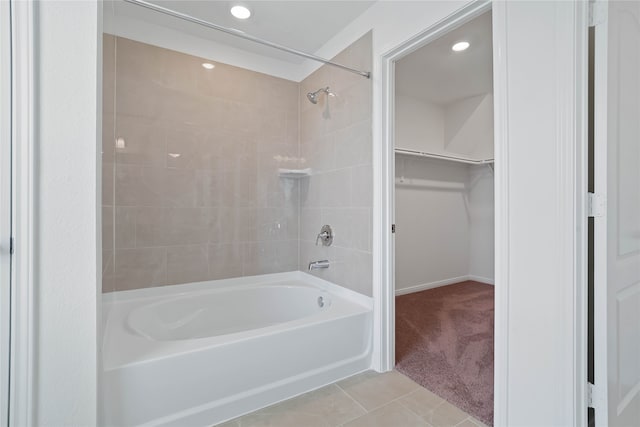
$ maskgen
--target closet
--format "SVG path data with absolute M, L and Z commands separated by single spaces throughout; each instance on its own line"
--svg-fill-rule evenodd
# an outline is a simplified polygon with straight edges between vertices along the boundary
M 493 392 L 493 302 L 494 267 L 494 154 L 491 13 L 487 12 L 473 19 L 397 61 L 395 75 L 395 222 L 396 368 L 439 396 L 488 424 L 492 422 Z

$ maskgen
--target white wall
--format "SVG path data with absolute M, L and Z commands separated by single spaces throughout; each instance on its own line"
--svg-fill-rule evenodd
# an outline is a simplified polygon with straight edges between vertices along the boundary
M 417 151 L 426 151 L 444 154 L 445 126 L 444 108 L 440 106 L 407 96 L 398 95 L 396 98 L 396 124 L 395 131 L 396 147 L 399 148 Z
M 395 253 L 396 273 L 396 292 L 405 292 L 410 288 L 421 290 L 443 284 L 464 280 L 469 273 L 470 249 L 470 224 L 467 197 L 468 169 L 466 165 L 438 160 L 400 155 L 396 155 L 396 198 L 395 202 L 396 216 L 396 249 Z
M 498 260 L 496 267 L 496 400 L 502 404 L 495 416 L 496 426 L 570 426 L 585 425 L 586 351 L 583 335 L 586 283 L 584 276 L 586 257 L 581 247 L 584 241 L 586 184 L 579 177 L 584 177 L 585 117 L 586 100 L 580 95 L 586 88 L 586 2 L 494 2 L 493 24 L 496 47 L 494 58 L 494 94 L 496 101 L 496 220 L 497 228 L 496 245 Z
M 493 94 L 486 94 L 465 98 L 446 105 L 437 105 L 424 100 L 398 94 L 396 98 L 395 125 L 395 140 L 397 148 L 447 155 L 455 155 L 472 159 L 484 159 L 493 158 Z
M 494 172 L 486 165 L 469 167 L 468 184 L 468 194 L 469 232 L 469 262 L 468 273 L 471 278 L 486 283 L 492 283 L 494 279 L 494 269 L 495 259 L 494 255 L 495 243 L 495 223 Z
M 400 155 L 396 155 L 395 184 L 395 215 L 396 231 L 395 240 L 396 294 L 403 294 L 472 279 L 492 284 L 494 280 L 494 207 L 493 174 L 487 166 L 471 166 L 446 161 Z
M 493 111 L 494 106 L 492 93 L 462 99 L 447 105 L 444 110 L 445 130 L 444 143 L 446 151 L 459 154 L 465 157 L 477 159 L 484 159 L 493 158 L 494 144 L 493 122 L 494 118 Z
M 98 2 L 42 1 L 36 5 L 36 87 L 36 147 L 37 171 L 36 218 L 35 324 L 34 426 L 91 426 L 97 423 L 97 326 L 99 263 L 97 257 L 99 244 L 98 229 L 99 171 L 98 167 L 97 136 L 99 132 L 99 61 L 101 54 L 101 20 Z

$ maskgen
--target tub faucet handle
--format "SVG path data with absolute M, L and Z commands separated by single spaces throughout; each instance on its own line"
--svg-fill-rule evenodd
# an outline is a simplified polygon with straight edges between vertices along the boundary
M 331 227 L 328 225 L 324 225 L 321 229 L 320 233 L 317 236 L 316 243 L 316 247 L 320 241 L 322 241 L 322 245 L 325 246 L 329 246 L 332 244 L 333 238 L 333 233 Z

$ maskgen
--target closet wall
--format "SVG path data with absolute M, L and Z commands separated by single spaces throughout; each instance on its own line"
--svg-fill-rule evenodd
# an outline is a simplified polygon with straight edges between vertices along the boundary
M 494 274 L 494 205 L 493 172 L 487 165 L 470 165 L 443 160 L 396 154 L 396 293 L 406 293 L 471 279 L 493 284 Z M 406 96 L 398 96 L 396 100 L 396 148 L 473 158 L 493 158 L 493 107 L 491 93 L 463 99 L 443 106 Z

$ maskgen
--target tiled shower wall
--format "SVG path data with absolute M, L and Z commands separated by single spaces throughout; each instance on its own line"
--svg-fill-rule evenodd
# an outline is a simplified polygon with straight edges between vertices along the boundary
M 293 270 L 298 266 L 299 182 L 278 178 L 278 168 L 295 167 L 298 157 L 299 87 L 297 83 L 218 63 L 213 70 L 205 70 L 199 58 L 118 37 L 104 35 L 103 176 L 103 292 Z
M 371 80 L 325 65 L 300 84 L 216 62 L 213 70 L 202 68 L 203 59 L 122 38 L 104 35 L 103 176 L 103 292 L 295 270 L 306 270 L 310 260 L 329 259 L 331 268 L 312 273 L 366 295 L 372 295 L 371 217 L 372 197 Z M 366 70 L 371 70 L 371 36 L 370 32 L 336 57 L 335 61 Z M 315 237 L 324 223 L 332 225 L 335 235 L 332 247 L 315 246 Z M 279 178 L 278 168 L 312 168 L 312 176 L 303 179 Z M 317 105 L 310 104 L 304 94 L 329 85 L 337 97 L 321 97 Z
M 306 93 L 328 85 L 336 97 L 321 96 L 317 106 L 303 100 L 300 111 L 300 155 L 313 170 L 312 176 L 301 181 L 300 255 L 300 270 L 307 271 L 309 261 L 327 259 L 331 264 L 327 270 L 314 270 L 312 274 L 366 295 L 372 296 L 372 198 L 373 194 L 371 117 L 372 113 L 372 89 L 371 80 L 325 65 L 301 82 L 301 92 Z M 372 36 L 369 32 L 334 58 L 335 61 L 362 70 L 372 70 Z M 332 226 L 335 237 L 330 247 L 316 246 L 315 241 L 323 223 Z

